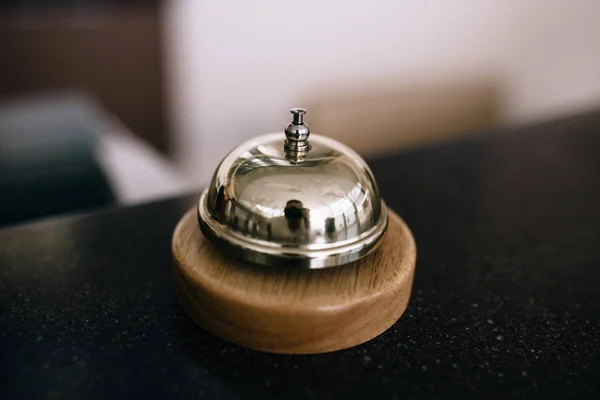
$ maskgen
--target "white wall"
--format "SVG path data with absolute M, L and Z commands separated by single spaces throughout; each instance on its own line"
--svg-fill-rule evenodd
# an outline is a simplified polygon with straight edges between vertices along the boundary
M 288 121 L 287 109 L 302 104 L 303 100 L 316 94 L 323 85 L 357 85 L 385 81 L 401 82 L 422 81 L 439 77 L 457 79 L 472 76 L 490 76 L 503 81 L 506 101 L 503 119 L 510 122 L 529 121 L 600 104 L 600 2 L 593 0 L 526 0 L 480 1 L 476 0 L 430 1 L 417 0 L 325 1 L 308 0 L 290 2 L 271 0 L 254 1 L 172 0 L 165 5 L 165 39 L 171 114 L 174 129 L 177 160 L 199 185 L 206 182 L 225 153 L 244 140 L 258 134 L 282 129 Z

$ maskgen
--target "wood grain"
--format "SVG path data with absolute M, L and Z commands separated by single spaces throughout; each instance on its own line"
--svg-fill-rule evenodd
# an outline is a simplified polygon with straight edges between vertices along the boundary
M 196 210 L 192 209 L 182 217 L 173 234 L 172 249 L 174 259 L 173 276 L 176 296 L 187 314 L 200 326 L 222 339 L 247 347 L 268 352 L 298 354 L 329 352 L 354 346 L 374 338 L 390 327 L 404 313 L 410 296 L 416 259 L 416 248 L 411 232 L 399 216 L 391 211 L 389 227 L 381 245 L 377 250 L 360 260 L 341 267 L 319 270 L 308 270 L 262 267 L 231 258 L 214 247 L 201 233 L 198 224 Z

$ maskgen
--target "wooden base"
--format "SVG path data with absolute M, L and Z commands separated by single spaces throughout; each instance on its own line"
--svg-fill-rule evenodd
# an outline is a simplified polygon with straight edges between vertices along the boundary
M 200 232 L 195 208 L 184 215 L 174 232 L 172 244 L 175 293 L 184 310 L 200 326 L 222 339 L 247 347 L 268 352 L 301 354 L 329 352 L 354 346 L 374 338 L 390 327 L 404 313 L 410 296 L 416 259 L 416 248 L 411 232 L 399 216 L 391 211 L 388 230 L 379 249 L 360 260 L 340 267 L 318 270 L 307 270 L 263 267 L 228 257 L 211 244 Z

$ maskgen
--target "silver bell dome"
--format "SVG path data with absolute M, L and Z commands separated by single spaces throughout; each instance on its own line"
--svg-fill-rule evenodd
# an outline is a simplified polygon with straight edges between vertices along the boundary
M 362 158 L 349 148 L 334 140 L 318 135 L 311 135 L 308 125 L 303 121 L 304 109 L 292 109 L 293 119 L 283 133 L 269 134 L 257 137 L 241 145 L 226 156 L 216 170 L 209 187 L 201 194 L 198 207 L 200 227 L 206 237 L 232 255 L 251 262 L 282 268 L 292 267 L 319 268 L 341 265 L 361 258 L 376 248 L 387 228 L 388 214 L 372 173 Z

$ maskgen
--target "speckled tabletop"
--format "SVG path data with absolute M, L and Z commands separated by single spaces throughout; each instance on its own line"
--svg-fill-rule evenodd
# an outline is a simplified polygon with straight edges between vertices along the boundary
M 43 221 L 0 231 L 0 379 L 3 398 L 96 398 L 132 396 L 242 398 L 293 397 L 478 398 L 592 398 L 600 396 L 600 112 L 534 126 L 481 135 L 478 139 L 437 146 L 370 161 L 385 200 L 412 228 L 418 248 L 418 260 L 412 300 L 404 316 L 389 331 L 362 346 L 325 355 L 289 356 L 258 353 L 222 341 L 196 327 L 179 308 L 173 295 L 170 276 L 170 237 L 177 220 L 195 201 L 195 196 L 135 207 Z

